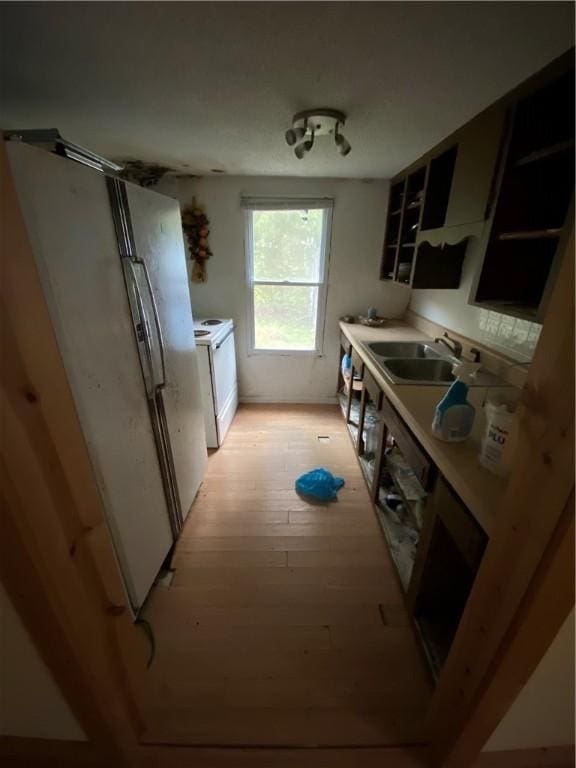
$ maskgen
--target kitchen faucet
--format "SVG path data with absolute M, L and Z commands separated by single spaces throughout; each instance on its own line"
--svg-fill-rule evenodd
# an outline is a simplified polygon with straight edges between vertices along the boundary
M 462 353 L 462 344 L 454 339 L 450 338 L 446 332 L 445 332 L 442 337 L 435 338 L 435 343 L 442 343 L 453 353 L 456 358 L 461 359 Z

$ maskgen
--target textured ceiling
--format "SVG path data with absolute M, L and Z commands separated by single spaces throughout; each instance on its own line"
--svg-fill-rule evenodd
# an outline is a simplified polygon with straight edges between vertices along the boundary
M 3 128 L 57 127 L 65 137 L 112 158 L 132 158 L 163 163 L 187 173 L 206 173 L 215 168 L 231 174 L 291 175 L 357 177 L 390 177 L 465 121 L 574 44 L 573 3 L 543 2 L 391 2 L 123 3 L 14 3 L 0 5 L 2 42 L 0 123 Z M 345 132 L 353 147 L 351 154 L 341 158 L 328 138 L 318 142 L 312 153 L 300 162 L 282 139 L 293 112 L 322 105 L 344 110 L 349 116 Z

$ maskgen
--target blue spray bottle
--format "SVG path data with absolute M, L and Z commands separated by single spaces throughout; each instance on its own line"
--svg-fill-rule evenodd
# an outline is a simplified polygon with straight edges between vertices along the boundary
M 444 396 L 439 402 L 436 407 L 432 428 L 433 434 L 439 439 L 450 442 L 465 441 L 470 434 L 473 426 L 475 415 L 475 409 L 467 400 L 470 379 L 476 372 L 480 366 L 475 364 L 468 364 L 464 363 L 454 368 L 454 372 L 457 377 Z

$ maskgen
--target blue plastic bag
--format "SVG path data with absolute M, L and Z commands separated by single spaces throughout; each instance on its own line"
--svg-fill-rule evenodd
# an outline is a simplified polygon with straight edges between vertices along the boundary
M 331 472 L 323 468 L 316 468 L 300 476 L 295 483 L 295 488 L 298 493 L 307 496 L 323 501 L 333 500 L 337 498 L 337 491 L 346 483 L 343 478 L 333 476 Z

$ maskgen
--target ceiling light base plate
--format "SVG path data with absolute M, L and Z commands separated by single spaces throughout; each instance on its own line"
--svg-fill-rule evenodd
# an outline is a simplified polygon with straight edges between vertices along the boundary
M 293 127 L 307 127 L 307 135 L 314 133 L 314 136 L 333 135 L 337 125 L 344 126 L 346 119 L 345 113 L 336 110 L 328 109 L 313 109 L 300 112 L 294 115 L 292 119 Z

